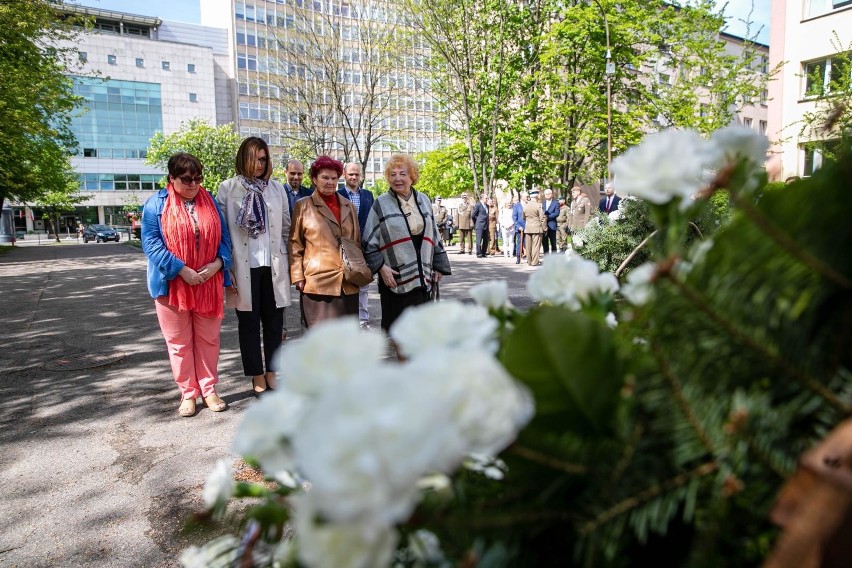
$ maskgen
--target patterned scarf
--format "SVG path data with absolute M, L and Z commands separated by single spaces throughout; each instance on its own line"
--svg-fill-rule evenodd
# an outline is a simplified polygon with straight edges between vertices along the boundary
M 263 193 L 268 184 L 268 180 L 257 178 L 251 180 L 241 175 L 237 176 L 246 191 L 245 195 L 236 218 L 236 224 L 241 228 L 246 231 L 251 238 L 257 239 L 259 235 L 266 232 L 265 207 L 263 201 Z
M 197 219 L 198 238 L 196 242 L 196 223 L 183 201 L 174 191 L 170 184 L 162 215 L 162 232 L 167 249 L 192 269 L 197 270 L 216 259 L 222 234 L 222 226 L 218 211 L 211 195 L 201 187 L 195 199 L 195 212 Z M 192 311 L 207 317 L 223 318 L 224 289 L 223 272 L 220 270 L 205 282 L 195 286 L 189 285 L 179 276 L 169 282 L 168 303 L 180 311 Z

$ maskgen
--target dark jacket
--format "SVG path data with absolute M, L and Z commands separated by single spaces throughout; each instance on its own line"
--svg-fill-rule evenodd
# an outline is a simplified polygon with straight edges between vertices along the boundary
M 362 235 L 364 234 L 364 228 L 375 198 L 372 193 L 362 188 L 359 188 L 360 204 L 358 211 L 358 221 L 360 230 Z M 339 194 L 347 199 L 350 199 L 348 188 L 344 186 L 343 188 L 338 190 L 338 194 Z
M 600 201 L 599 204 L 599 211 L 607 213 L 617 210 L 619 205 L 620 199 L 619 195 L 613 195 L 609 210 L 608 212 L 606 209 L 606 201 L 607 199 L 605 195 Z
M 294 192 L 289 183 L 285 183 L 284 186 L 289 202 L 291 221 L 292 219 L 295 207 L 295 202 L 304 197 L 310 196 L 313 192 L 313 188 L 301 186 L 298 191 Z
M 547 229 L 553 230 L 557 230 L 557 220 L 559 213 L 559 205 L 558 200 L 552 199 L 550 203 L 550 208 L 546 207 L 547 202 L 542 200 L 542 208 L 545 214 Z
M 477 231 L 482 230 L 488 230 L 488 209 L 486 205 L 479 201 L 474 207 L 471 217 L 474 227 Z

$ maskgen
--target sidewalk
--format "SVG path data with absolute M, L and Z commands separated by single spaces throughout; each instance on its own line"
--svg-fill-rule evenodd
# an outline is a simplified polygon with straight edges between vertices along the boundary
M 206 476 L 219 458 L 232 458 L 229 446 L 243 411 L 254 401 L 249 380 L 242 376 L 234 312 L 227 309 L 222 329 L 219 394 L 231 406 L 227 412 L 214 413 L 201 406 L 197 416 L 187 419 L 177 417 L 179 399 L 145 279 L 145 258 L 139 250 L 121 243 L 18 246 L 0 256 L 0 321 L 4 333 L 0 355 L 0 472 L 0 566 L 175 566 L 182 548 L 208 539 L 179 535 L 185 517 L 202 506 L 201 493 Z M 442 299 L 465 298 L 470 285 L 493 278 L 506 276 L 515 305 L 527 305 L 525 283 L 532 269 L 503 258 L 478 259 L 449 250 L 454 274 L 442 282 Z M 297 304 L 286 310 L 290 341 L 301 335 Z M 373 328 L 379 329 L 378 294 L 373 283 L 370 295 Z

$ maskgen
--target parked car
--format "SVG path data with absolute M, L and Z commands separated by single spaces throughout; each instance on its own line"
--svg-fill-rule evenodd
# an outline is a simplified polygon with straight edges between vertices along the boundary
M 120 242 L 120 235 L 115 230 L 108 226 L 97 224 L 86 226 L 82 235 L 84 243 L 88 243 L 90 240 L 94 240 L 99 243 L 103 242 L 111 241 Z

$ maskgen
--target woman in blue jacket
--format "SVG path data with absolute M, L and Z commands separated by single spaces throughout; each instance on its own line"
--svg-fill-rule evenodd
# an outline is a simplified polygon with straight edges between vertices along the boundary
M 155 300 L 156 313 L 166 343 L 174 378 L 181 392 L 181 403 L 178 411 L 181 416 L 193 416 L 196 412 L 196 399 L 200 395 L 209 409 L 215 412 L 224 411 L 227 406 L 217 394 L 215 386 L 218 381 L 217 369 L 220 346 L 220 328 L 224 313 L 224 288 L 231 285 L 228 270 L 231 264 L 229 233 L 220 210 L 212 197 L 200 184 L 203 180 L 202 165 L 196 157 L 186 153 L 176 153 L 168 162 L 168 186 L 147 200 L 143 209 L 142 220 L 142 247 L 148 258 L 147 280 L 150 294 Z

